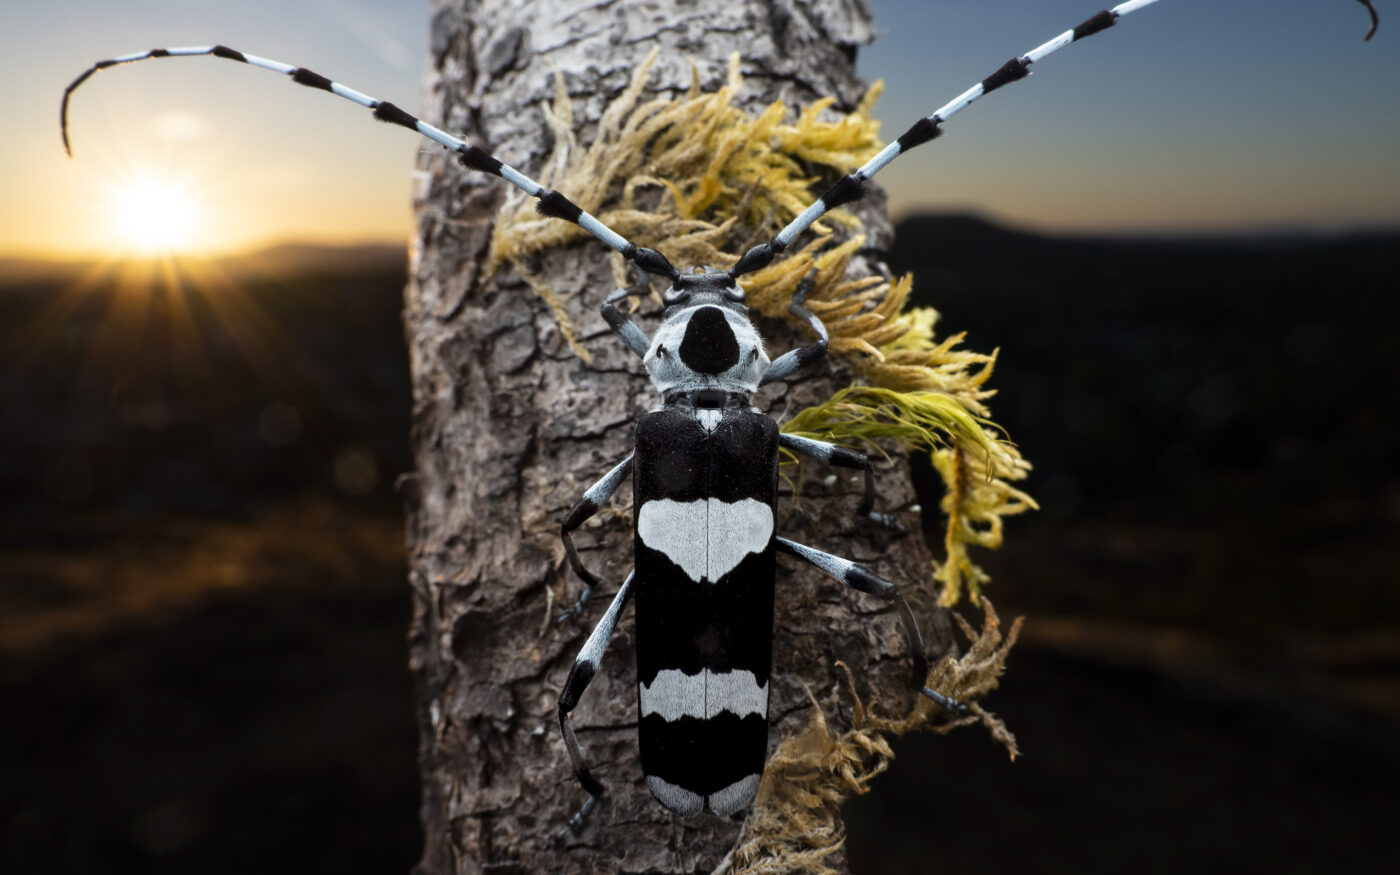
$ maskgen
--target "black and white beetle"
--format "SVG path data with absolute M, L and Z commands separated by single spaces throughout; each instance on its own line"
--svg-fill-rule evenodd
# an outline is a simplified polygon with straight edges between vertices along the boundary
M 1131 0 L 1093 16 L 1071 30 L 1014 59 L 911 128 L 859 169 L 843 177 L 769 241 L 751 248 L 730 270 L 683 275 L 658 251 L 638 247 L 568 200 L 483 151 L 401 110 L 307 70 L 220 46 L 156 49 L 98 62 L 67 87 L 62 104 L 62 139 L 68 148 L 67 109 L 72 92 L 97 70 L 148 58 L 211 55 L 269 69 L 372 109 L 375 118 L 408 127 L 456 152 L 464 166 L 501 177 L 537 199 L 539 213 L 575 223 L 634 263 L 641 279 L 636 288 L 615 290 L 602 304 L 602 316 L 627 347 L 640 357 L 663 401 L 637 421 L 633 453 L 594 484 L 561 523 L 568 563 L 587 586 L 573 613 L 598 581 L 581 563 L 570 534 L 597 511 L 631 473 L 635 491 L 635 565 L 579 653 L 558 701 L 559 725 L 573 768 L 590 797 L 569 824 L 576 828 L 604 790 L 585 763 L 569 718 L 593 676 L 626 602 L 636 599 L 640 754 L 647 785 L 660 802 L 678 814 L 732 814 L 752 804 L 766 758 L 775 561 L 778 551 L 800 558 L 850 586 L 893 603 L 900 613 L 912 659 L 914 688 L 950 711 L 965 707 L 925 686 L 929 668 L 920 633 L 909 606 L 891 583 L 852 562 L 776 536 L 774 522 L 780 447 L 835 466 L 864 470 L 866 487 L 859 513 L 879 521 L 868 458 L 833 444 L 779 433 L 778 424 L 751 405 L 752 395 L 765 383 L 787 378 L 827 353 L 828 331 L 804 305 L 807 285 L 800 287 L 789 310 L 816 333 L 817 341 L 770 360 L 745 307 L 739 277 L 766 266 L 829 209 L 861 198 L 864 183 L 898 155 L 940 135 L 940 124 L 990 91 L 1028 75 L 1031 64 L 1157 0 Z M 663 323 L 651 339 L 616 306 L 626 297 L 646 292 L 645 273 L 668 279 Z
M 707 809 L 724 816 L 745 808 L 755 797 L 766 754 L 776 552 L 801 558 L 851 586 L 897 603 L 913 657 L 915 687 L 944 706 L 959 711 L 963 706 L 924 686 L 929 668 L 913 613 L 893 585 L 854 563 L 774 535 L 780 446 L 835 465 L 865 470 L 866 489 L 860 512 L 873 518 L 874 490 L 868 458 L 832 444 L 779 433 L 777 422 L 752 407 L 749 399 L 761 384 L 788 376 L 826 352 L 826 328 L 803 306 L 804 286 L 790 308 L 820 336 L 816 342 L 770 361 L 746 313 L 734 272 L 675 277 L 665 296 L 664 324 L 649 341 L 611 305 L 627 291 L 615 292 L 603 309 L 609 324 L 642 359 L 664 402 L 637 421 L 633 453 L 590 488 L 561 524 L 570 564 L 590 588 L 597 582 L 579 560 L 570 535 L 606 501 L 630 472 L 634 480 L 635 566 L 578 656 L 559 700 L 560 726 L 577 775 L 590 796 L 575 824 L 603 791 L 584 761 L 568 717 L 596 670 L 626 600 L 635 598 L 641 764 L 650 790 L 667 808 L 688 816 Z

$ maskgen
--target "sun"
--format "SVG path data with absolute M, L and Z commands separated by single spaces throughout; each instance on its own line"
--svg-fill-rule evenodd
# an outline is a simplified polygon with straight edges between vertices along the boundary
M 114 185 L 109 194 L 110 216 L 115 236 L 122 249 L 148 255 L 180 254 L 198 248 L 200 216 L 191 188 L 177 180 L 150 175 L 140 175 Z

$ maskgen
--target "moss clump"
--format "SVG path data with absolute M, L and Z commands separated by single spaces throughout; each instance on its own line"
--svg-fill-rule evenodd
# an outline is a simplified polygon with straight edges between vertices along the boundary
M 1018 619 L 1003 636 L 999 618 L 988 599 L 982 599 L 984 618 L 981 631 L 974 630 L 961 616 L 954 615 L 970 644 L 961 658 L 946 657 L 931 671 L 930 682 L 935 688 L 969 703 L 971 715 L 951 720 L 928 700 L 920 696 L 912 712 L 900 718 L 880 716 L 875 700 L 864 705 L 845 666 L 853 714 L 850 728 L 835 733 L 814 699 L 812 719 L 804 731 L 783 740 L 767 764 L 756 801 L 738 842 L 715 874 L 799 873 L 835 874 L 823 861 L 841 847 L 845 838 L 837 814 L 844 799 L 867 792 L 873 779 L 888 768 L 894 756 L 887 739 L 913 731 L 930 731 L 943 734 L 961 726 L 981 723 L 1014 759 L 1019 753 L 1014 737 L 999 718 L 974 703 L 996 687 L 1021 626 Z
M 556 143 L 541 175 L 542 184 L 565 191 L 574 202 L 637 244 L 659 249 L 676 265 L 730 265 L 751 246 L 770 237 L 821 193 L 812 171 L 850 172 L 879 151 L 878 124 L 870 113 L 882 87 L 876 82 L 853 112 L 830 119 L 831 99 L 816 102 L 788 123 L 786 105 L 776 101 L 754 117 L 733 105 L 742 84 L 738 55 L 731 57 L 727 84 L 713 93 L 701 93 L 696 80 L 686 95 L 640 101 L 655 52 L 639 68 L 629 86 L 605 109 L 591 147 L 581 148 L 574 135 L 571 104 L 560 78 L 555 101 L 544 112 Z M 944 605 L 955 605 L 965 591 L 975 602 L 989 576 L 974 562 L 969 548 L 1000 545 L 1003 517 L 1035 507 L 1034 500 L 1012 484 L 1025 478 L 1030 466 L 991 421 L 985 404 L 996 355 L 962 349 L 963 333 L 936 337 L 936 311 L 907 307 L 913 277 L 850 276 L 848 269 L 865 238 L 857 233 L 843 241 L 819 222 L 816 235 L 789 256 L 743 278 L 749 307 L 770 319 L 791 319 L 786 309 L 799 282 L 810 273 L 815 281 L 806 305 L 823 320 L 831 335 L 831 352 L 848 364 L 864 383 L 794 417 L 784 429 L 839 442 L 891 441 L 903 450 L 929 452 L 945 483 L 945 558 L 934 571 Z M 567 341 L 588 360 L 546 278 L 529 273 L 526 256 L 589 236 L 578 226 L 538 216 L 530 198 L 519 195 L 502 210 L 493 235 L 488 263 L 491 271 L 508 261 L 552 305 Z M 856 233 L 861 225 L 851 214 L 836 209 L 826 219 Z M 629 282 L 622 257 L 613 257 L 617 285 Z

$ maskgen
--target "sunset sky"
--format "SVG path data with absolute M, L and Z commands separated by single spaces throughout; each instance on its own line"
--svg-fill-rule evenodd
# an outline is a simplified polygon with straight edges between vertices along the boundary
M 428 2 L 371 3 L 364 0 L 246 0 L 237 4 L 196 0 L 6 0 L 0 15 L 0 65 L 6 129 L 0 148 L 0 257 L 103 255 L 145 246 L 215 253 L 292 240 L 342 243 L 405 240 L 410 231 L 411 172 L 415 151 L 432 145 L 323 93 L 291 86 L 274 74 L 211 58 L 164 59 L 98 73 L 77 93 L 73 108 L 74 161 L 65 159 L 56 122 L 63 87 L 96 60 L 158 46 L 221 44 L 318 71 L 374 96 L 416 111 L 428 29 Z M 1166 0 L 1045 61 L 1032 79 L 990 97 L 947 124 L 947 137 L 897 161 L 878 178 L 893 191 L 893 212 L 971 210 L 997 220 L 1039 230 L 1190 233 L 1398 228 L 1400 217 L 1400 4 L 1381 0 L 1382 28 L 1365 45 L 1366 11 L 1353 0 Z M 1079 22 L 1100 7 L 1083 0 L 871 0 L 883 37 L 861 52 L 861 72 L 888 85 L 877 112 L 890 138 L 1015 55 Z

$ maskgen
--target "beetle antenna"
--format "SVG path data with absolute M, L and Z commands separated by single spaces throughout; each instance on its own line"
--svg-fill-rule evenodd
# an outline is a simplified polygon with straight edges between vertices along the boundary
M 940 124 L 991 91 L 1029 75 L 1030 66 L 1073 42 L 1113 26 L 1119 18 L 1152 4 L 1158 0 L 1129 0 L 1112 8 L 1099 12 L 1079 25 L 1030 51 L 1010 60 L 990 76 L 973 86 L 929 116 L 920 119 L 907 131 L 857 170 L 842 177 L 768 242 L 757 245 L 744 254 L 729 272 L 733 278 L 765 267 L 800 234 L 830 209 L 863 198 L 865 183 L 896 157 L 941 135 Z
M 1370 27 L 1363 41 L 1369 41 L 1377 30 L 1379 19 L 1378 12 L 1370 0 L 1357 0 L 1368 9 L 1370 20 Z
M 639 247 L 601 222 L 557 191 L 549 189 L 498 159 L 478 146 L 473 145 L 415 117 L 392 103 L 378 100 L 307 69 L 241 52 L 221 45 L 153 49 L 97 62 L 67 86 L 62 99 L 60 117 L 64 148 L 71 158 L 72 152 L 68 130 L 68 108 L 73 92 L 97 71 L 146 59 L 208 55 L 251 65 L 289 76 L 296 83 L 328 92 L 370 109 L 376 119 L 406 127 L 457 153 L 459 162 L 469 168 L 500 177 L 538 200 L 535 208 L 543 215 L 572 222 L 591 234 L 645 271 L 673 280 L 680 274 L 659 251 Z

